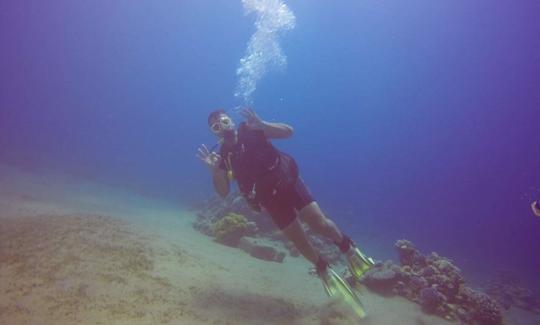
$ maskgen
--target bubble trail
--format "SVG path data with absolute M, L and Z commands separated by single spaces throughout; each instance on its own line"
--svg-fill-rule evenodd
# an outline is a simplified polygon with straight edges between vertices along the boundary
M 258 15 L 255 24 L 256 30 L 249 40 L 245 55 L 240 59 L 240 63 L 236 73 L 239 78 L 235 92 L 235 96 L 242 99 L 245 104 L 252 104 L 252 94 L 256 89 L 258 81 L 272 68 L 284 68 L 287 62 L 286 57 L 283 52 L 279 43 L 279 36 L 282 31 L 290 30 L 294 28 L 296 19 L 293 13 L 282 0 L 242 0 L 243 5 L 246 15 L 254 12 Z

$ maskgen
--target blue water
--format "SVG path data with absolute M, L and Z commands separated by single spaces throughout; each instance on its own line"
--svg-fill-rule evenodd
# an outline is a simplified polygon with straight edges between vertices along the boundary
M 393 256 L 393 241 L 400 238 L 410 239 L 426 253 L 433 250 L 450 257 L 467 272 L 480 279 L 501 268 L 516 269 L 531 288 L 540 288 L 537 278 L 540 270 L 540 218 L 533 217 L 528 203 L 540 197 L 540 137 L 538 118 L 540 111 L 540 1 L 321 1 L 291 0 L 286 2 L 296 17 L 296 27 L 280 35 L 280 44 L 287 61 L 286 68 L 269 70 L 259 82 L 252 97 L 253 106 L 264 120 L 288 122 L 296 130 L 293 139 L 276 141 L 278 147 L 296 156 L 304 179 L 324 210 L 362 245 L 385 258 Z M 243 103 L 234 94 L 238 80 L 236 72 L 254 28 L 255 15 L 244 15 L 241 0 L 141 1 L 57 1 L 5 1 L 0 4 L 0 162 L 42 171 L 54 170 L 109 183 L 188 205 L 213 194 L 208 170 L 194 157 L 199 144 L 216 142 L 206 127 L 207 113 L 218 107 L 230 108 Z

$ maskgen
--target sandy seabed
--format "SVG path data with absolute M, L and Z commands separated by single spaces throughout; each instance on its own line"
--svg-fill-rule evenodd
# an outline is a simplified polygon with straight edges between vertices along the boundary
M 224 267 L 204 263 L 178 245 L 160 245 L 159 240 L 155 235 L 147 234 L 119 219 L 92 215 L 43 215 L 29 217 L 1 218 L 0 238 L 8 244 L 2 246 L 0 257 L 2 261 L 0 290 L 3 294 L 0 300 L 0 319 L 2 324 L 55 324 L 66 323 L 119 324 L 123 323 L 158 324 L 176 323 L 195 324 L 233 324 L 247 320 L 254 315 L 278 323 L 302 314 L 302 307 L 296 307 L 283 299 L 254 294 L 238 295 L 218 287 L 207 286 L 191 279 L 198 275 L 202 278 L 206 268 L 227 271 Z M 177 268 L 187 281 L 179 282 L 165 274 Z M 220 306 L 221 312 L 235 311 L 229 315 L 220 315 L 217 311 L 207 312 L 216 306 Z
M 120 190 L 58 176 L 38 176 L 3 166 L 0 172 L 0 324 L 300 324 L 422 324 L 451 324 L 440 318 L 423 314 L 418 306 L 400 297 L 388 298 L 362 291 L 361 297 L 369 314 L 367 319 L 360 321 L 349 316 L 344 306 L 327 298 L 318 279 L 308 274 L 308 265 L 303 259 L 287 257 L 283 264 L 257 260 L 239 250 L 217 244 L 191 227 L 194 216 L 186 210 Z

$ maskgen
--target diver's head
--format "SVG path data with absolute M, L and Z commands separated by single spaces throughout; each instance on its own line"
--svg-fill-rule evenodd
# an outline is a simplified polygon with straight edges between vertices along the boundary
M 235 125 L 232 119 L 228 116 L 224 110 L 220 109 L 214 111 L 209 114 L 208 119 L 208 125 L 212 133 L 221 139 L 228 140 L 233 140 L 235 133 Z

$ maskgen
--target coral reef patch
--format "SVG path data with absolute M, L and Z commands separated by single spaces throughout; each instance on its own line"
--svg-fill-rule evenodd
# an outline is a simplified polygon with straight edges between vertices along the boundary
M 247 220 L 243 215 L 231 212 L 222 218 L 215 221 L 212 225 L 212 234 L 216 239 L 220 243 L 231 246 L 236 246 L 239 242 L 242 237 L 251 233 L 254 233 L 254 224 L 249 224 Z
M 453 264 L 451 260 L 434 253 L 427 255 L 421 254 L 411 242 L 406 240 L 398 240 L 395 244 L 398 253 L 400 266 L 391 261 L 376 264 L 371 270 L 366 273 L 361 281 L 371 290 L 385 295 L 393 294 L 402 296 L 421 305 L 426 313 L 438 315 L 446 319 L 473 325 L 494 325 L 502 323 L 502 309 L 497 301 L 485 293 L 473 289 L 467 286 L 459 268 Z
M 514 306 L 540 315 L 540 299 L 534 295 L 532 291 L 523 287 L 520 282 L 518 275 L 514 272 L 509 270 L 499 270 L 496 275 L 495 278 L 490 280 L 483 288 L 485 292 L 496 300 L 504 309 L 508 309 Z

